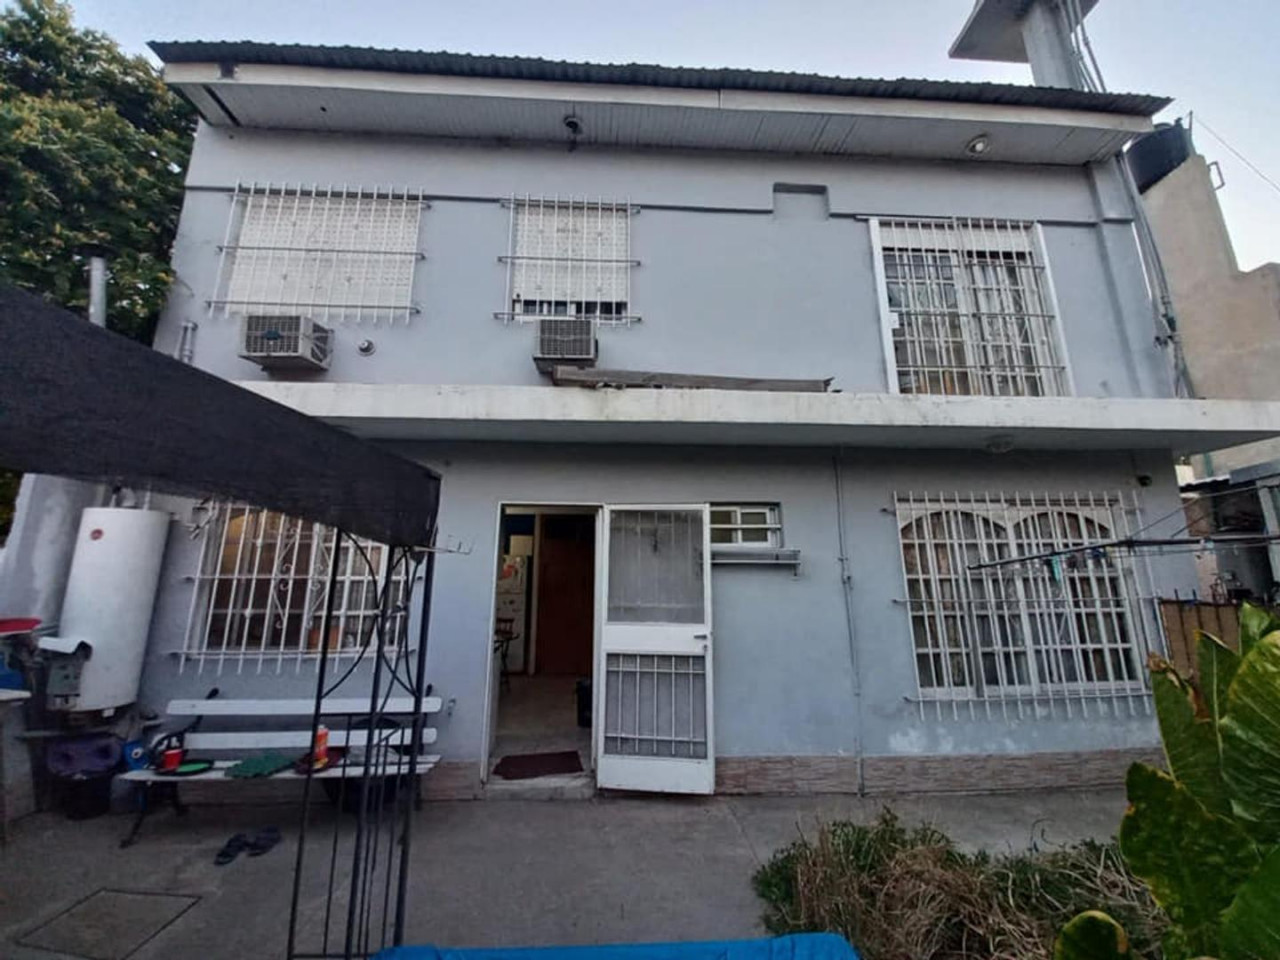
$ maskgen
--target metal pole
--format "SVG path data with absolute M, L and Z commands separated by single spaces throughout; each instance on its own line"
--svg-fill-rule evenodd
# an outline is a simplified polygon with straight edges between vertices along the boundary
M 416 790 L 416 765 L 421 751 L 424 725 L 422 706 L 426 691 L 425 665 L 428 642 L 435 561 L 435 550 L 430 548 L 425 561 L 418 646 L 414 674 L 414 713 L 412 723 L 411 748 L 409 763 L 409 781 L 411 788 Z M 393 946 L 400 946 L 404 944 L 408 880 L 409 876 L 414 802 L 407 802 L 405 806 L 404 824 L 393 936 Z M 429 540 L 434 548 L 434 533 Z
M 105 257 L 99 254 L 89 256 L 89 294 L 88 317 L 90 323 L 96 326 L 105 328 L 106 322 L 107 296 L 106 292 L 107 278 L 107 262 Z
M 342 531 L 335 531 L 331 559 L 325 608 L 321 631 L 321 655 L 319 664 L 311 729 L 311 748 L 313 751 L 320 722 L 329 654 L 329 637 L 334 611 Z M 286 956 L 287 960 L 292 960 L 295 956 L 297 920 L 310 798 L 313 777 L 314 763 L 308 763 L 304 784 L 302 810 L 294 872 Z
M 343 957 L 350 960 L 354 955 L 359 910 L 367 908 L 368 884 L 364 860 L 368 855 L 365 848 L 365 839 L 368 823 L 371 771 L 375 769 L 375 746 L 378 725 L 382 715 L 380 703 L 382 671 L 384 658 L 380 649 L 375 652 L 371 684 L 365 754 L 361 776 L 361 793 L 353 848 L 351 885 L 348 905 Z M 380 646 L 384 637 L 380 631 L 374 637 Z M 383 598 L 383 614 L 389 593 L 389 587 Z

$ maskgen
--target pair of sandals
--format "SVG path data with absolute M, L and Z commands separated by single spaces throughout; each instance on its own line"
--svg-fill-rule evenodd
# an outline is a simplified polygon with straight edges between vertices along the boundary
M 279 843 L 282 838 L 279 828 L 272 826 L 268 826 L 258 831 L 252 836 L 242 833 L 238 833 L 229 838 L 215 856 L 215 864 L 220 866 L 227 865 L 237 858 L 240 853 L 246 851 L 250 857 L 262 856 Z

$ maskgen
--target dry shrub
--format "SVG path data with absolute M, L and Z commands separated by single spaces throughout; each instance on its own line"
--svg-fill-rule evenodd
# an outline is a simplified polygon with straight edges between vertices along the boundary
M 1050 960 L 1057 929 L 1082 909 L 1103 908 L 1126 925 L 1138 957 L 1158 958 L 1157 943 L 1166 923 L 1139 880 L 1128 873 L 1114 846 L 1088 842 L 1054 850 L 996 857 L 961 853 L 947 836 L 928 826 L 906 829 L 888 809 L 870 827 L 841 822 L 822 826 L 813 839 L 804 839 L 779 852 L 754 877 L 756 889 L 768 905 L 764 920 L 770 932 L 832 931 L 843 935 L 871 960 Z

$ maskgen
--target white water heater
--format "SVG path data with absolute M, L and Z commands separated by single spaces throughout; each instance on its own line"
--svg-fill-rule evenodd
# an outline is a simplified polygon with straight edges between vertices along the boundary
M 103 711 L 125 706 L 136 701 L 170 518 L 164 511 L 110 507 L 83 510 L 60 616 L 58 636 L 41 638 L 39 648 L 52 655 L 47 685 L 49 708 L 70 711 Z

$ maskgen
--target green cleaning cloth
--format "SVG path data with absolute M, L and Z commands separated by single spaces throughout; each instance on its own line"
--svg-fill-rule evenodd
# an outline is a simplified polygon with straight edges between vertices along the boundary
M 292 766 L 295 759 L 278 753 L 267 753 L 262 755 L 245 759 L 226 770 L 225 777 L 250 778 L 269 777 Z

